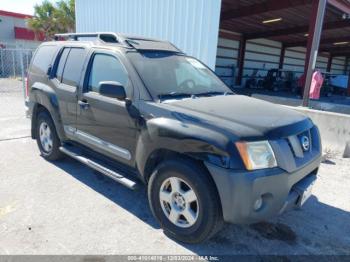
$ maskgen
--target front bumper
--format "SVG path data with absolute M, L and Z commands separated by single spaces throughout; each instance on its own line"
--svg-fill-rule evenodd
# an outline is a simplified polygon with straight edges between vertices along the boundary
M 208 163 L 206 165 L 216 184 L 220 196 L 224 220 L 229 223 L 246 224 L 254 223 L 271 218 L 291 208 L 300 207 L 303 201 L 303 192 L 310 187 L 316 179 L 317 171 L 321 161 L 321 154 L 310 162 L 293 173 L 289 173 L 280 168 L 267 169 L 250 172 L 246 171 L 238 172 L 229 169 L 225 169 Z M 259 198 L 263 199 L 261 207 L 255 210 L 254 205 Z

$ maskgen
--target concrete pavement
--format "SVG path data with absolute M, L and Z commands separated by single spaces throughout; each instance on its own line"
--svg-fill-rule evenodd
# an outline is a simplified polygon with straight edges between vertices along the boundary
M 227 225 L 221 233 L 211 240 L 199 245 L 185 245 L 174 241 L 166 237 L 153 217 L 148 206 L 145 188 L 135 191 L 130 191 L 117 183 L 68 158 L 60 162 L 47 162 L 40 155 L 35 142 L 29 137 L 30 123 L 24 116 L 23 97 L 19 81 L 0 80 L 0 254 L 178 254 L 220 255 L 229 254 L 269 254 L 284 255 L 307 254 L 350 254 L 350 159 L 330 158 L 321 165 L 318 179 L 314 187 L 313 195 L 301 210 L 290 211 L 270 221 L 250 226 Z

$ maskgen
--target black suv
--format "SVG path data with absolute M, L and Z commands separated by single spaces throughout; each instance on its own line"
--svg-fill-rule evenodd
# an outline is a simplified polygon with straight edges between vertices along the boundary
M 28 113 L 32 121 L 32 137 L 36 140 L 42 156 L 49 160 L 57 160 L 64 154 L 70 156 L 133 190 L 140 180 L 147 185 L 149 202 L 152 212 L 168 236 L 184 242 L 193 243 L 202 241 L 214 235 L 224 222 L 237 223 L 254 223 L 274 216 L 294 207 L 301 207 L 311 194 L 311 187 L 315 180 L 321 157 L 321 147 L 319 131 L 308 117 L 287 108 L 233 93 L 211 70 L 195 58 L 186 55 L 169 42 L 109 33 L 93 33 L 89 34 L 65 34 L 56 36 L 56 41 L 43 43 L 36 51 L 28 73 L 27 98 Z

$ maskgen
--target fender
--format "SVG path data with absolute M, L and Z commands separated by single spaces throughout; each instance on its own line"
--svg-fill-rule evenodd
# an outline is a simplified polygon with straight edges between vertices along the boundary
M 237 150 L 232 142 L 231 138 L 222 133 L 217 130 L 209 129 L 203 126 L 189 122 L 183 122 L 176 119 L 162 118 L 149 119 L 145 124 L 145 128 L 142 128 L 136 147 L 136 161 L 139 171 L 143 176 L 145 170 L 148 158 L 154 152 L 161 149 L 165 149 L 189 156 L 196 159 L 212 163 L 212 164 L 223 167 L 228 168 L 232 165 L 232 155 L 237 155 Z
M 33 111 L 32 118 L 32 137 L 34 137 L 33 134 L 35 125 L 35 121 L 36 111 L 39 105 L 41 105 L 47 109 L 51 116 L 53 120 L 58 135 L 61 140 L 62 141 L 66 139 L 59 111 L 58 99 L 54 89 L 49 86 L 42 83 L 35 82 L 32 87 L 30 93 L 30 101 L 33 101 L 35 104 Z

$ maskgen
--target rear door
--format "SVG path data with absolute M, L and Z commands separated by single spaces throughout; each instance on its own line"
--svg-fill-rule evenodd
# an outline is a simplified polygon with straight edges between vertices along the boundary
M 136 126 L 135 121 L 129 115 L 125 101 L 121 101 L 117 99 L 104 96 L 99 93 L 98 87 L 100 82 L 105 81 L 116 81 L 122 84 L 125 88 L 127 97 L 132 97 L 133 91 L 133 87 L 126 68 L 123 64 L 121 56 L 114 52 L 100 50 L 96 50 L 91 56 L 89 60 L 89 64 L 86 71 L 85 82 L 83 91 L 79 96 L 79 101 L 80 105 L 78 109 L 76 137 L 80 142 L 100 152 L 127 164 L 131 164 L 134 158 L 136 139 Z
M 77 102 L 78 88 L 82 75 L 83 67 L 87 52 L 84 48 L 76 47 L 64 47 L 60 52 L 59 56 L 58 61 L 56 61 L 55 69 L 56 69 L 53 77 L 51 80 L 56 88 L 56 92 L 58 99 L 57 104 L 58 102 L 61 118 L 65 129 L 69 127 L 75 128 L 76 124 L 77 108 Z

